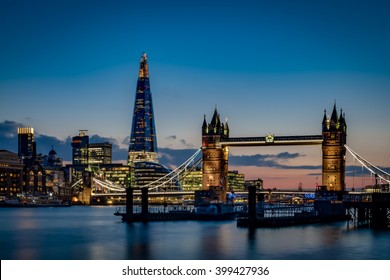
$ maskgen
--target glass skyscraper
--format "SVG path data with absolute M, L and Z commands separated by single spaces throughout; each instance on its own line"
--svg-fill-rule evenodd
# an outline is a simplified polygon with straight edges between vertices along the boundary
M 137 162 L 152 162 L 157 163 L 158 159 L 156 134 L 153 109 L 152 96 L 150 89 L 149 73 L 148 68 L 147 56 L 145 53 L 141 56 L 140 65 L 136 91 L 134 110 L 133 116 L 130 142 L 128 154 L 128 165 L 133 165 Z

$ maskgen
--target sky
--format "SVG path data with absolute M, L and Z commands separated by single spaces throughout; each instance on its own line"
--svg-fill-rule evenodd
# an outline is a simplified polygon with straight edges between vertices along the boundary
M 17 152 L 17 126 L 32 126 L 35 130 L 38 152 L 48 154 L 52 146 L 65 161 L 71 161 L 71 137 L 78 135 L 78 130 L 87 129 L 92 141 L 110 141 L 113 145 L 113 159 L 122 162 L 126 160 L 139 63 L 142 53 L 146 51 L 148 58 L 157 134 L 161 163 L 170 167 L 180 164 L 201 146 L 201 128 L 204 114 L 210 122 L 215 106 L 223 119 L 228 118 L 231 137 L 250 136 L 263 136 L 268 133 L 279 135 L 321 135 L 321 124 L 325 109 L 330 114 L 334 104 L 345 112 L 348 129 L 347 144 L 372 163 L 383 168 L 390 167 L 390 1 L 259 0 L 190 1 L 98 1 L 51 1 L 1 0 L 0 5 L 0 148 Z M 263 178 L 265 187 L 297 188 L 300 182 L 305 189 L 321 182 L 321 146 L 275 147 L 230 148 L 229 168 L 246 174 L 246 179 Z M 347 186 L 352 187 L 371 183 L 369 176 L 359 177 L 360 169 L 351 157 L 347 154 Z

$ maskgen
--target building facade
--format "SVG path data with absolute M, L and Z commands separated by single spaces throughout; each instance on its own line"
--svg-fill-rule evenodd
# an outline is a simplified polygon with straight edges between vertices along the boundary
M 35 147 L 34 134 L 34 129 L 31 127 L 20 127 L 22 128 L 18 128 L 18 156 L 26 163 L 30 160 L 32 159 Z
M 68 172 L 71 176 L 70 181 L 76 181 L 84 177 L 84 173 L 88 171 L 91 166 L 99 167 L 103 165 L 108 165 L 112 163 L 112 144 L 107 142 L 101 143 L 90 143 L 90 139 L 87 130 L 79 130 L 79 135 L 72 137 L 72 165 L 67 165 Z
M 128 164 L 132 165 L 137 162 L 153 162 L 158 163 L 158 158 L 157 143 L 155 125 L 155 117 L 153 111 L 152 93 L 150 89 L 149 70 L 148 66 L 147 55 L 144 53 L 141 57 L 137 84 L 131 131 L 130 138 L 130 143 L 128 153 Z
M 88 164 L 89 156 L 88 148 L 89 146 L 89 137 L 87 133 L 87 130 L 79 130 L 79 135 L 72 138 L 72 144 L 71 142 L 72 150 L 72 164 L 75 165 L 79 165 Z
M 129 187 L 131 183 L 131 175 L 132 167 L 127 165 L 119 164 L 105 164 L 101 165 L 100 169 L 103 175 L 103 179 L 109 180 L 110 181 L 117 185 L 125 187 Z
M 90 143 L 88 148 L 89 164 L 96 165 L 104 164 L 108 164 L 112 163 L 112 144 L 108 143 L 109 142 L 105 142 L 103 143 Z
M 202 184 L 203 176 L 201 167 L 190 171 L 185 171 L 180 181 L 182 190 L 185 191 L 191 191 L 202 190 Z M 227 191 L 234 192 L 245 191 L 245 175 L 241 173 L 240 174 L 237 170 L 228 171 L 228 184 Z
M 24 164 L 17 154 L 11 152 L 6 150 L 0 150 L 0 195 L 5 196 L 14 196 L 22 191 L 23 168 Z
M 263 180 L 260 178 L 253 180 L 245 180 L 244 185 L 246 192 L 250 186 L 255 186 L 257 191 L 262 190 L 263 190 Z
M 201 168 L 197 168 L 193 170 L 188 170 L 184 171 L 184 173 L 181 179 L 180 178 L 181 186 L 183 191 L 190 191 L 201 190 L 202 188 L 202 170 Z
M 241 192 L 245 190 L 245 175 L 241 173 L 240 173 L 236 170 L 231 170 L 233 171 L 228 171 L 228 191 L 232 192 Z
M 58 157 L 56 151 L 52 148 L 48 155 L 47 160 L 43 166 L 45 177 L 46 192 L 58 195 L 70 195 L 70 191 L 66 183 L 65 170 L 63 166 L 63 162 L 62 158 Z

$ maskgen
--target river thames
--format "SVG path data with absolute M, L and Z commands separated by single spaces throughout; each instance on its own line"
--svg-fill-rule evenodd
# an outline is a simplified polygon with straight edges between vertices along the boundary
M 235 221 L 204 222 L 194 221 L 153 222 L 147 224 L 139 223 L 130 224 L 122 223 L 119 217 L 114 216 L 115 207 L 103 206 L 73 206 L 62 208 L 0 208 L 0 259 L 7 260 L 164 260 L 309 260 L 390 260 L 390 232 L 385 230 L 357 229 L 346 222 L 298 226 L 276 229 L 262 228 L 250 232 L 245 228 L 237 228 Z

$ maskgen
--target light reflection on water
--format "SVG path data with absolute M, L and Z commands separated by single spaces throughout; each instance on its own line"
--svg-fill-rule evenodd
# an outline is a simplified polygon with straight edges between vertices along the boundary
M 188 221 L 143 223 L 127 224 L 120 222 L 120 218 L 114 216 L 114 207 L 91 207 L 74 206 L 66 208 L 32 208 L 0 209 L 0 259 L 90 259 L 94 260 L 123 259 L 277 259 L 306 259 L 390 259 L 390 232 L 348 227 L 346 223 L 338 223 L 322 225 L 311 225 L 274 229 L 257 229 L 252 232 L 245 228 L 237 228 L 235 221 L 207 222 Z

